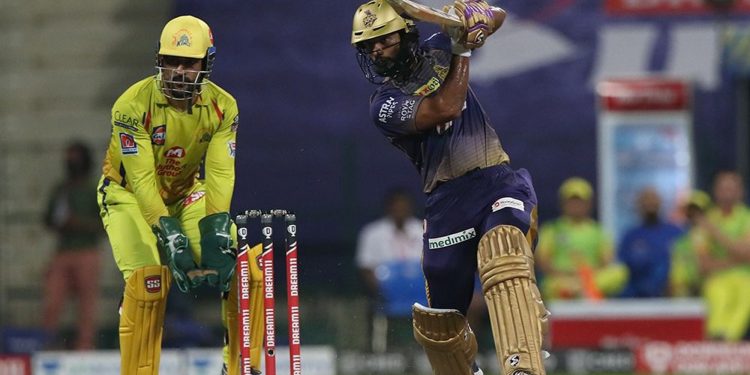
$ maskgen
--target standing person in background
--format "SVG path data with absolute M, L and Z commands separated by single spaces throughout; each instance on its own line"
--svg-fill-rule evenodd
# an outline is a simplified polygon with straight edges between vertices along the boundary
M 675 240 L 682 235 L 683 231 L 675 225 L 665 222 L 661 215 L 661 197 L 656 189 L 652 187 L 646 187 L 639 192 L 636 203 L 641 222 L 636 226 L 626 231 L 618 248 L 617 257 L 629 270 L 629 279 L 620 297 L 632 298 L 665 297 L 669 294 L 669 276 L 671 260 L 671 250 Z
M 708 333 L 712 338 L 730 341 L 738 341 L 746 334 L 750 320 L 750 245 L 750 209 L 743 203 L 744 195 L 744 185 L 739 174 L 732 171 L 722 171 L 715 176 L 713 187 L 713 195 L 715 206 L 703 214 L 698 211 L 692 219 L 704 235 L 695 238 L 696 242 L 692 244 L 697 254 L 700 270 L 704 279 L 703 294 L 708 306 L 708 318 L 707 327 Z
M 410 19 L 404 18 L 383 0 L 372 0 L 361 5 L 355 12 L 351 39 L 365 77 L 378 85 L 370 99 L 370 119 L 387 139 L 410 159 L 421 175 L 423 190 L 426 194 L 423 270 L 426 279 L 428 307 L 414 303 L 412 310 L 414 337 L 426 353 L 434 374 L 469 375 L 482 373 L 474 361 L 477 350 L 477 340 L 465 317 L 474 292 L 475 276 L 478 270 L 489 312 L 498 362 L 504 374 L 537 375 L 546 373 L 542 361 L 542 334 L 548 313 L 541 300 L 534 273 L 533 249 L 536 241 L 536 196 L 529 173 L 524 169 L 514 169 L 475 93 L 469 88 L 469 69 L 472 50 L 481 47 L 489 36 L 501 27 L 506 15 L 502 9 L 492 8 L 484 0 L 457 0 L 447 10 L 462 20 L 463 27 L 448 28 L 420 43 L 417 26 Z M 518 297 L 511 303 L 502 301 L 508 294 Z
M 379 266 L 391 262 L 400 262 L 419 261 L 422 256 L 423 226 L 421 221 L 414 216 L 413 199 L 405 189 L 393 189 L 386 194 L 384 205 L 385 215 L 379 219 L 366 225 L 360 230 L 356 253 L 356 264 L 365 283 L 370 297 L 378 299 L 380 292 L 375 270 Z
M 98 191 L 101 216 L 112 247 L 114 258 L 125 282 L 119 325 L 121 375 L 154 375 L 159 373 L 162 333 L 167 295 L 172 281 L 185 294 L 204 283 L 225 293 L 222 304 L 227 341 L 224 350 L 224 371 L 235 375 L 239 370 L 239 354 L 236 282 L 232 282 L 236 263 L 236 231 L 229 214 L 235 179 L 235 142 L 239 119 L 237 102 L 230 94 L 209 80 L 216 53 L 213 35 L 205 21 L 192 16 L 181 16 L 170 20 L 164 27 L 158 43 L 156 74 L 134 84 L 119 97 L 112 108 L 112 135 L 106 155 Z M 252 330 L 257 333 L 262 309 L 258 284 L 253 289 Z M 253 334 L 253 367 L 259 368 L 260 334 Z M 255 257 L 261 248 L 257 245 L 253 251 Z M 255 262 L 251 262 L 254 266 L 253 274 L 259 271 Z
M 391 189 L 386 195 L 384 202 L 384 216 L 364 226 L 359 233 L 355 260 L 368 294 L 369 313 L 372 324 L 370 335 L 372 337 L 371 346 L 374 351 L 380 352 L 386 350 L 388 335 L 388 319 L 387 306 L 414 295 L 423 289 L 424 281 L 422 272 L 418 265 L 422 258 L 423 222 L 414 216 L 413 198 L 405 189 Z M 376 275 L 380 266 L 392 272 L 400 272 L 402 277 L 409 277 L 403 280 L 395 275 L 388 275 L 390 280 L 409 281 L 409 285 L 395 284 L 391 282 L 385 285 L 387 290 L 381 290 L 382 284 Z M 396 288 L 387 288 L 388 284 Z M 401 297 L 393 295 L 394 291 Z M 411 270 L 419 270 L 418 274 Z M 387 300 L 390 296 L 395 300 Z M 403 275 L 408 271 L 410 275 Z
M 76 319 L 77 335 L 73 348 L 77 350 L 90 350 L 95 348 L 96 314 L 100 282 L 99 277 L 101 253 L 98 243 L 104 233 L 99 217 L 99 211 L 96 202 L 96 181 L 92 175 L 92 160 L 90 148 L 81 141 L 74 141 L 66 147 L 64 155 L 65 178 L 56 185 L 50 195 L 44 219 L 46 226 L 56 234 L 56 251 L 48 266 L 45 279 L 43 317 L 43 325 L 48 336 L 49 344 L 56 348 L 60 343 L 58 335 L 61 310 L 72 293 L 78 300 Z
M 703 191 L 696 190 L 692 192 L 684 206 L 684 215 L 687 220 L 684 234 L 676 240 L 673 246 L 670 273 L 670 295 L 674 297 L 695 297 L 700 295 L 701 281 L 697 251 L 695 247 L 707 243 L 706 234 L 697 224 L 697 219 L 705 214 L 712 205 L 711 197 Z
M 562 215 L 558 218 L 541 226 L 537 254 L 538 265 L 544 274 L 542 288 L 546 299 L 576 299 L 580 298 L 597 299 L 619 292 L 627 279 L 627 271 L 622 265 L 613 265 L 613 250 L 611 238 L 592 217 L 593 199 L 593 189 L 587 181 L 578 177 L 573 177 L 564 181 L 559 189 L 559 193 Z

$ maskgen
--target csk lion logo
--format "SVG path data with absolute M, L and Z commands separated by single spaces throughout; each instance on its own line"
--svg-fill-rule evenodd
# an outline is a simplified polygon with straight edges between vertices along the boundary
M 174 34 L 173 37 L 174 46 L 177 47 L 184 46 L 191 47 L 191 41 L 192 35 L 189 30 L 181 29 Z
M 190 40 L 188 36 L 184 34 L 177 40 L 176 46 L 190 46 Z

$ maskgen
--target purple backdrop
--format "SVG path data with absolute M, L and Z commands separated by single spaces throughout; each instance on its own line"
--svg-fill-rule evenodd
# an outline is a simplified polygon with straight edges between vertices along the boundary
M 231 0 L 213 1 L 179 0 L 175 14 L 192 14 L 205 19 L 213 29 L 218 52 L 213 80 L 235 95 L 239 102 L 241 116 L 237 154 L 238 176 L 233 209 L 285 207 L 299 211 L 300 238 L 310 246 L 329 247 L 335 252 L 348 252 L 361 224 L 379 214 L 383 192 L 393 185 L 406 186 L 419 195 L 419 179 L 410 163 L 378 133 L 367 117 L 368 98 L 373 88 L 362 76 L 349 43 L 352 14 L 360 2 L 351 0 L 305 2 L 284 0 L 267 2 Z M 698 38 L 717 24 L 710 16 L 676 16 L 656 18 L 614 17 L 605 14 L 600 1 L 544 0 L 505 1 L 501 5 L 513 16 L 496 37 L 501 47 L 492 46 L 475 54 L 472 75 L 479 75 L 473 84 L 516 167 L 525 167 L 532 173 L 540 200 L 540 215 L 543 221 L 557 214 L 556 188 L 563 179 L 574 174 L 596 181 L 596 110 L 593 84 L 596 70 L 617 72 L 617 66 L 633 54 L 623 50 L 623 58 L 608 59 L 605 51 L 618 50 L 618 44 L 603 45 L 630 33 L 637 36 L 626 46 L 639 50 L 647 40 L 646 61 L 640 72 L 623 71 L 623 74 L 667 74 L 679 70 L 680 62 L 685 60 L 684 38 Z M 724 76 L 717 60 L 707 68 L 698 69 L 695 88 L 695 132 L 699 185 L 704 185 L 716 167 L 735 167 L 735 107 L 732 80 Z

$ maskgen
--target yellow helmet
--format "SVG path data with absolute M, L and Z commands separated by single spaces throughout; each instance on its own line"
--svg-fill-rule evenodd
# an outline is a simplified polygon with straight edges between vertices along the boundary
M 392 33 L 401 30 L 410 31 L 415 25 L 413 21 L 402 17 L 384 0 L 372 0 L 362 5 L 356 10 L 353 21 L 351 44 L 355 45 L 360 42 Z
M 157 55 L 156 67 L 158 73 L 156 77 L 162 92 L 166 97 L 177 100 L 191 100 L 195 94 L 200 94 L 202 87 L 208 79 L 211 73 L 216 53 L 213 36 L 209 27 L 203 20 L 193 16 L 186 15 L 177 17 L 167 22 L 161 33 Z M 172 56 L 185 58 L 202 59 L 202 70 L 192 79 L 185 80 L 186 76 L 174 77 L 173 70 L 164 68 L 163 56 Z M 183 88 L 179 88 L 182 84 Z
M 204 58 L 214 46 L 212 33 L 208 25 L 200 19 L 193 16 L 186 15 L 177 17 L 169 21 L 165 26 L 161 34 L 158 54 L 191 58 Z

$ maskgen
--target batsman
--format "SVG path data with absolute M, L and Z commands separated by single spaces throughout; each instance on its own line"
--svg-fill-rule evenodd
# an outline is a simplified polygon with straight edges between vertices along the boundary
M 405 153 L 419 172 L 426 195 L 425 228 L 422 266 L 426 280 L 427 307 L 417 304 L 413 305 L 413 331 L 415 339 L 424 348 L 435 375 L 470 375 L 483 374 L 474 361 L 477 350 L 476 338 L 465 318 L 473 293 L 475 274 L 479 273 L 483 293 L 488 306 L 498 361 L 504 375 L 545 375 L 542 359 L 542 338 L 548 314 L 536 284 L 532 254 L 537 232 L 537 200 L 529 173 L 524 169 L 514 169 L 496 134 L 469 83 L 470 56 L 502 25 L 506 15 L 502 9 L 490 7 L 484 0 L 459 0 L 442 11 L 424 13 L 424 7 L 399 6 L 400 14 L 385 0 L 373 0 L 362 5 L 355 11 L 351 41 L 356 48 L 359 64 L 368 80 L 378 85 L 370 99 L 370 116 L 375 125 L 393 145 Z M 442 32 L 432 35 L 420 44 L 418 31 L 412 18 L 433 21 L 442 17 L 461 21 L 456 25 L 446 21 Z M 399 5 L 409 5 L 406 0 L 398 0 Z
M 209 80 L 216 53 L 212 32 L 205 22 L 193 16 L 181 16 L 168 21 L 161 34 L 156 57 L 156 74 L 134 84 L 117 99 L 112 109 L 111 128 L 112 134 L 103 165 L 103 174 L 98 185 L 98 200 L 102 220 L 110 241 L 115 261 L 126 282 L 120 310 L 119 333 L 122 375 L 154 375 L 159 373 L 162 332 L 167 295 L 173 280 L 181 292 L 187 292 L 203 284 L 219 288 L 223 293 L 222 307 L 228 339 L 237 335 L 235 287 L 236 235 L 229 213 L 235 178 L 234 164 L 238 111 L 237 103 L 231 95 Z M 239 372 L 238 343 L 228 340 L 224 350 L 225 368 Z M 256 268 L 253 286 L 256 299 L 260 299 L 260 270 Z M 255 366 L 259 367 L 260 341 L 255 339 Z M 260 303 L 256 303 L 258 311 L 251 314 L 258 319 L 252 327 L 261 325 Z M 257 255 L 260 251 L 259 246 L 253 249 Z

